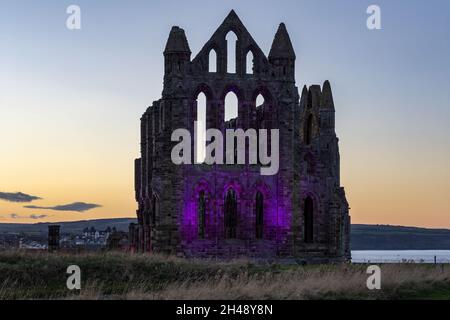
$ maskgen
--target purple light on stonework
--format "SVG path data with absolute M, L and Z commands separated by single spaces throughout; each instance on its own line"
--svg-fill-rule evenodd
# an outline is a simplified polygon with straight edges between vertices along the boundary
M 184 248 L 192 253 L 213 250 L 217 240 L 223 238 L 223 203 L 228 191 L 232 189 L 236 193 L 241 221 L 238 230 L 248 230 L 241 233 L 253 240 L 258 241 L 255 236 L 256 232 L 251 232 L 251 227 L 255 222 L 255 206 L 256 196 L 259 191 L 263 195 L 264 207 L 264 222 L 263 240 L 276 243 L 276 248 L 280 248 L 288 242 L 288 235 L 291 227 L 292 211 L 290 200 L 274 193 L 277 189 L 275 180 L 270 178 L 263 178 L 250 187 L 244 186 L 236 177 L 225 183 L 217 193 L 212 193 L 207 176 L 192 185 L 196 187 L 186 187 L 184 198 L 183 214 L 180 218 L 181 234 Z M 207 200 L 206 233 L 206 240 L 199 239 L 198 222 L 198 214 L 199 196 L 203 191 Z M 224 180 L 230 175 L 226 172 L 215 172 L 214 177 L 209 177 L 211 181 L 218 177 Z M 238 242 L 227 242 L 220 244 L 231 247 L 244 245 Z M 209 238 L 209 234 L 214 238 Z M 245 237 L 245 241 L 250 239 Z
M 198 206 L 199 196 L 201 192 L 204 192 L 207 197 L 211 194 L 210 189 L 208 183 L 204 180 L 200 180 L 196 185 L 195 190 L 185 190 L 184 201 L 184 208 L 182 217 L 181 226 L 182 240 L 187 241 L 192 241 L 198 238 Z
M 186 241 L 191 241 L 196 239 L 197 235 L 197 219 L 198 221 L 197 212 L 197 205 L 195 201 L 189 200 L 185 201 L 185 205 L 184 212 L 182 219 L 181 229 L 182 235 L 182 239 Z

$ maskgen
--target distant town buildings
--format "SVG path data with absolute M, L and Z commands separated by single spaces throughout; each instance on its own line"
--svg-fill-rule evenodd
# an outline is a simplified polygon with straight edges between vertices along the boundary
M 8 232 L 0 234 L 0 250 L 22 249 L 27 250 L 47 250 L 51 251 L 60 250 L 92 251 L 107 250 L 128 250 L 128 232 L 119 231 L 114 227 L 108 227 L 103 230 L 99 230 L 94 227 L 87 227 L 80 231 L 65 232 L 64 229 L 56 225 L 49 225 L 48 232 Z

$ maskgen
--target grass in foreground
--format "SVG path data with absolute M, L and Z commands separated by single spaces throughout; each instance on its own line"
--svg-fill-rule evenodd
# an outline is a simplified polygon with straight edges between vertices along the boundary
M 61 254 L 11 252 L 0 252 L 0 299 L 228 299 L 232 300 L 237 299 L 450 299 L 450 265 L 395 264 L 382 266 L 382 291 L 369 291 L 366 286 L 367 277 L 366 270 L 367 266 L 346 264 L 338 265 L 304 266 L 282 265 L 257 265 L 247 261 L 220 262 L 188 260 L 158 255 L 133 255 L 118 253 L 71 255 Z M 82 287 L 80 291 L 69 291 L 66 286 L 67 277 L 66 270 L 69 265 L 78 265 L 81 269 Z

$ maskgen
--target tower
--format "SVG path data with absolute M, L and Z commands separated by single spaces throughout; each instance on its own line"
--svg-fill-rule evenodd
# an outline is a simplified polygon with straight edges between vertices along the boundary
M 53 252 L 59 250 L 60 246 L 60 242 L 59 244 L 60 238 L 60 226 L 58 225 L 49 225 L 48 228 L 48 250 L 49 252 Z
M 165 77 L 179 77 L 183 75 L 186 71 L 188 65 L 190 61 L 191 52 L 186 38 L 185 31 L 177 26 L 173 26 L 171 30 L 169 36 L 164 52 L 165 64 Z
M 277 31 L 273 42 L 271 48 L 269 55 L 269 61 L 273 67 L 273 72 L 276 78 L 295 82 L 295 64 L 296 56 L 288 33 L 285 24 L 281 23 Z

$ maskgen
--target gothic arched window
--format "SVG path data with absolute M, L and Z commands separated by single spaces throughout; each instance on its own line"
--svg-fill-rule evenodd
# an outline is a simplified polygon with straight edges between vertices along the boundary
M 246 60 L 246 74 L 254 74 L 254 56 L 251 50 L 247 53 Z
M 209 68 L 208 68 L 210 73 L 216 73 L 217 71 L 217 54 L 215 50 L 216 49 L 211 49 L 211 51 L 209 53 Z
M 255 203 L 256 224 L 256 239 L 261 239 L 263 238 L 264 218 L 264 198 L 261 192 L 258 192 L 256 196 Z
M 304 221 L 304 241 L 307 243 L 313 243 L 314 239 L 313 229 L 314 227 L 313 219 L 314 217 L 314 210 L 313 201 L 311 197 L 307 197 L 305 200 L 304 205 L 304 211 L 303 215 Z
M 264 96 L 261 94 L 259 94 L 256 99 L 256 108 L 258 108 L 262 106 L 263 106 L 263 105 L 265 102 Z
M 204 239 L 205 238 L 206 220 L 206 207 L 205 192 L 201 191 L 199 195 L 198 204 L 198 235 L 200 239 Z
M 236 35 L 233 31 L 231 31 L 226 35 L 227 47 L 227 72 L 232 74 L 236 73 L 236 44 L 238 39 Z
M 229 189 L 225 197 L 224 210 L 225 235 L 225 238 L 232 239 L 236 238 L 237 220 L 237 200 L 236 193 L 233 189 Z
M 238 98 L 234 92 L 230 91 L 225 97 L 224 106 L 224 121 L 227 121 L 238 118 Z
M 205 94 L 202 91 L 197 98 L 197 120 L 196 118 L 197 124 L 197 155 L 196 153 L 197 159 L 197 163 L 203 163 L 205 159 L 205 150 L 206 146 L 205 145 L 206 133 L 206 123 L 207 103 L 207 99 Z

